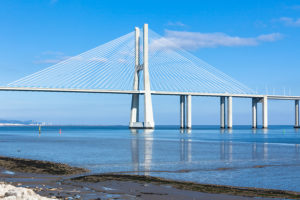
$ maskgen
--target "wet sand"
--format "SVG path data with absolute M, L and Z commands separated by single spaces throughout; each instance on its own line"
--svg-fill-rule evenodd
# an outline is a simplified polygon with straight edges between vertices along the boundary
M 21 187 L 31 188 L 38 194 L 49 197 L 54 197 L 62 199 L 67 199 L 71 197 L 74 199 L 162 199 L 225 199 L 252 199 L 256 197 L 261 197 L 261 199 L 266 199 L 277 198 L 300 199 L 300 193 L 296 192 L 277 190 L 255 188 L 237 187 L 208 184 L 202 184 L 190 182 L 170 180 L 156 177 L 136 175 L 110 173 L 112 174 L 90 174 L 86 169 L 74 167 L 65 164 L 34 160 L 4 157 L 0 157 L 0 171 L 1 173 L 0 180 Z

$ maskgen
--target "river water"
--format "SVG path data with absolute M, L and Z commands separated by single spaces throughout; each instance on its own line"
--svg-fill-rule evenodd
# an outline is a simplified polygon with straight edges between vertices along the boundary
M 42 127 L 40 135 L 37 127 L 0 127 L 0 155 L 33 159 L 45 160 L 66 163 L 71 165 L 88 168 L 94 173 L 115 172 L 125 172 L 135 174 L 158 176 L 172 179 L 214 184 L 278 189 L 300 191 L 300 131 L 289 126 L 272 126 L 267 130 L 260 129 L 254 130 L 246 126 L 238 126 L 231 130 L 221 130 L 216 126 L 196 126 L 190 131 L 182 131 L 171 126 L 158 126 L 154 131 L 146 130 L 130 130 L 126 127 L 57 126 Z

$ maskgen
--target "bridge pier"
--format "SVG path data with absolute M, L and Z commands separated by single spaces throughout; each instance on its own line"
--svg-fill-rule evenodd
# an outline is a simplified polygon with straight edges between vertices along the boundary
M 220 128 L 224 129 L 225 127 L 225 98 L 226 97 L 222 96 L 220 98 Z
M 295 128 L 299 128 L 299 100 L 295 100 Z
M 186 107 L 185 102 L 185 95 L 181 95 L 180 98 L 180 127 L 181 129 L 185 128 L 185 105 Z
M 265 96 L 261 98 L 253 97 L 252 100 L 252 128 L 256 129 L 257 127 L 257 105 L 258 103 L 262 103 L 262 128 L 268 128 L 268 100 L 267 96 Z
M 187 129 L 191 129 L 192 127 L 192 103 L 191 99 L 192 97 L 191 95 L 187 95 L 187 99 L 185 100 L 187 100 L 187 104 L 186 104 L 187 106 L 186 111 L 187 109 L 187 114 L 186 112 L 187 118 L 186 116 L 187 124 Z
M 230 129 L 232 128 L 232 96 L 228 96 L 227 99 L 227 128 Z
M 268 128 L 268 100 L 267 96 L 264 96 L 262 100 L 262 105 L 263 109 L 262 113 L 263 115 L 262 119 L 263 117 L 263 128 Z
M 256 98 L 252 98 L 252 128 L 257 128 L 257 104 L 259 100 Z
M 154 122 L 153 115 L 152 98 L 151 93 L 149 73 L 148 64 L 148 24 L 144 24 L 143 32 L 144 30 L 143 39 L 143 65 L 141 66 L 139 62 L 140 52 L 140 37 L 139 30 L 137 27 L 135 30 L 135 66 L 134 83 L 133 90 L 138 92 L 139 88 L 139 71 L 143 69 L 144 87 L 144 123 L 140 122 L 138 122 L 139 118 L 139 94 L 133 94 L 132 98 L 131 113 L 130 121 L 129 126 L 131 128 L 138 128 L 153 129 L 155 125 Z
M 152 102 L 151 91 L 150 86 L 150 82 L 148 64 L 148 24 L 144 24 L 144 52 L 143 50 L 144 56 L 144 69 L 143 67 L 144 73 L 144 87 L 145 91 L 144 98 L 145 98 L 144 103 L 144 128 L 148 128 L 153 129 L 154 127 L 153 113 Z
M 130 121 L 129 126 L 131 128 L 142 128 L 143 126 L 144 125 L 140 122 L 139 121 L 139 94 L 132 94 L 131 111 Z M 140 36 L 140 32 L 139 28 L 136 27 L 135 30 L 135 65 L 134 80 L 133 89 L 134 91 L 138 91 L 139 89 L 139 67 L 140 63 L 139 62 Z
M 232 96 L 226 96 L 228 97 L 222 96 L 220 98 L 220 128 L 223 129 L 227 127 L 229 129 L 233 128 L 232 127 Z M 227 111 L 226 108 L 226 98 L 227 100 Z M 225 125 L 225 121 L 227 121 L 227 125 L 226 127 Z M 227 120 L 226 119 L 227 117 Z
M 192 106 L 191 95 L 181 95 L 180 98 L 180 128 L 192 129 Z
M 144 128 L 146 128 L 153 129 L 155 125 L 154 124 L 153 114 L 152 99 L 151 95 L 150 82 L 148 64 L 148 24 L 144 24 L 144 35 L 143 33 L 144 39 L 143 46 L 144 50 L 143 51 L 143 59 L 144 65 L 143 63 L 144 81 L 144 91 L 145 89 L 144 98 Z

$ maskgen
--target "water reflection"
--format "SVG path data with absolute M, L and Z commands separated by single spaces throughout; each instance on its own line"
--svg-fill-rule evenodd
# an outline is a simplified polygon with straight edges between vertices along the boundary
M 144 171 L 145 171 L 144 175 L 149 175 L 151 169 L 152 155 L 153 137 L 152 132 L 153 134 L 153 130 L 144 130 Z
M 257 153 L 257 144 L 255 141 L 252 145 L 252 160 L 256 160 L 258 156 Z
M 191 162 L 192 160 L 192 140 L 190 138 L 182 137 L 184 138 L 180 138 L 180 144 L 179 142 L 180 150 L 180 161 L 183 162 Z
M 299 151 L 300 153 L 299 148 L 299 144 L 295 144 L 295 153 L 296 157 L 299 157 Z
M 268 158 L 268 143 L 263 143 L 263 160 L 267 160 Z
M 159 140 L 153 140 L 154 135 L 156 137 L 152 130 L 131 130 L 131 151 L 132 169 L 137 174 L 149 175 L 154 168 L 153 160 L 157 159 L 158 164 L 173 163 L 175 165 L 180 164 L 192 164 L 202 159 L 206 159 L 210 160 L 212 158 L 207 156 L 207 153 L 203 154 L 203 149 L 210 149 L 209 154 L 211 153 L 212 157 L 217 156 L 217 160 L 233 163 L 239 160 L 265 161 L 269 161 L 269 159 L 274 157 L 273 149 L 273 144 L 267 142 L 270 137 L 268 134 L 268 130 L 260 130 L 252 129 L 252 134 L 256 135 L 258 139 L 253 141 L 250 143 L 243 143 L 235 142 L 235 135 L 228 130 L 220 130 L 220 135 L 228 134 L 224 139 L 212 143 L 202 142 L 197 139 L 197 133 L 191 134 L 191 132 L 183 129 L 179 130 L 179 138 L 171 141 L 166 138 Z M 300 151 L 300 144 L 294 144 L 294 156 L 299 159 Z M 158 152 L 155 155 L 154 152 Z M 157 169 L 156 165 L 155 169 Z
M 232 161 L 233 157 L 233 146 L 232 141 L 223 141 L 221 142 L 220 143 L 220 160 Z
M 263 134 L 267 134 L 268 133 L 268 129 L 264 128 L 263 127 L 262 132 Z
M 132 136 L 131 141 L 131 148 L 132 162 L 133 170 L 137 175 L 139 171 L 143 171 L 145 175 L 149 175 L 151 168 L 152 159 L 153 137 L 153 130 L 131 129 Z M 144 153 L 142 166 L 144 167 L 144 169 L 140 169 L 140 155 L 142 151 Z M 144 145 L 143 144 L 144 149 L 140 151 L 140 140 L 143 139 Z
M 132 132 L 131 147 L 131 156 L 132 158 L 133 172 L 134 170 L 136 175 L 138 170 L 139 171 L 139 142 L 138 135 L 137 137 L 138 131 L 136 129 L 132 129 L 131 132 Z
M 180 129 L 180 133 L 183 134 L 185 133 L 190 134 L 192 133 L 192 130 L 190 129 Z
M 255 142 L 253 143 L 252 144 L 252 160 L 267 160 L 268 158 L 268 143 L 259 143 Z

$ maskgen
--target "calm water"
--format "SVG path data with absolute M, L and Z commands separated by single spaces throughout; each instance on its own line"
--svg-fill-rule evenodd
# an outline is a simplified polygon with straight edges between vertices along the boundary
M 88 168 L 95 172 L 112 172 L 129 171 L 135 174 L 143 174 L 164 177 L 174 179 L 216 184 L 270 188 L 300 191 L 300 131 L 287 126 L 274 126 L 267 130 L 259 129 L 255 131 L 247 127 L 238 127 L 230 131 L 222 131 L 216 127 L 197 127 L 189 133 L 170 127 L 159 127 L 152 132 L 140 130 L 134 132 L 125 127 L 43 127 L 40 136 L 37 127 L 0 127 L 0 155 L 53 161 L 67 163 L 71 165 Z

